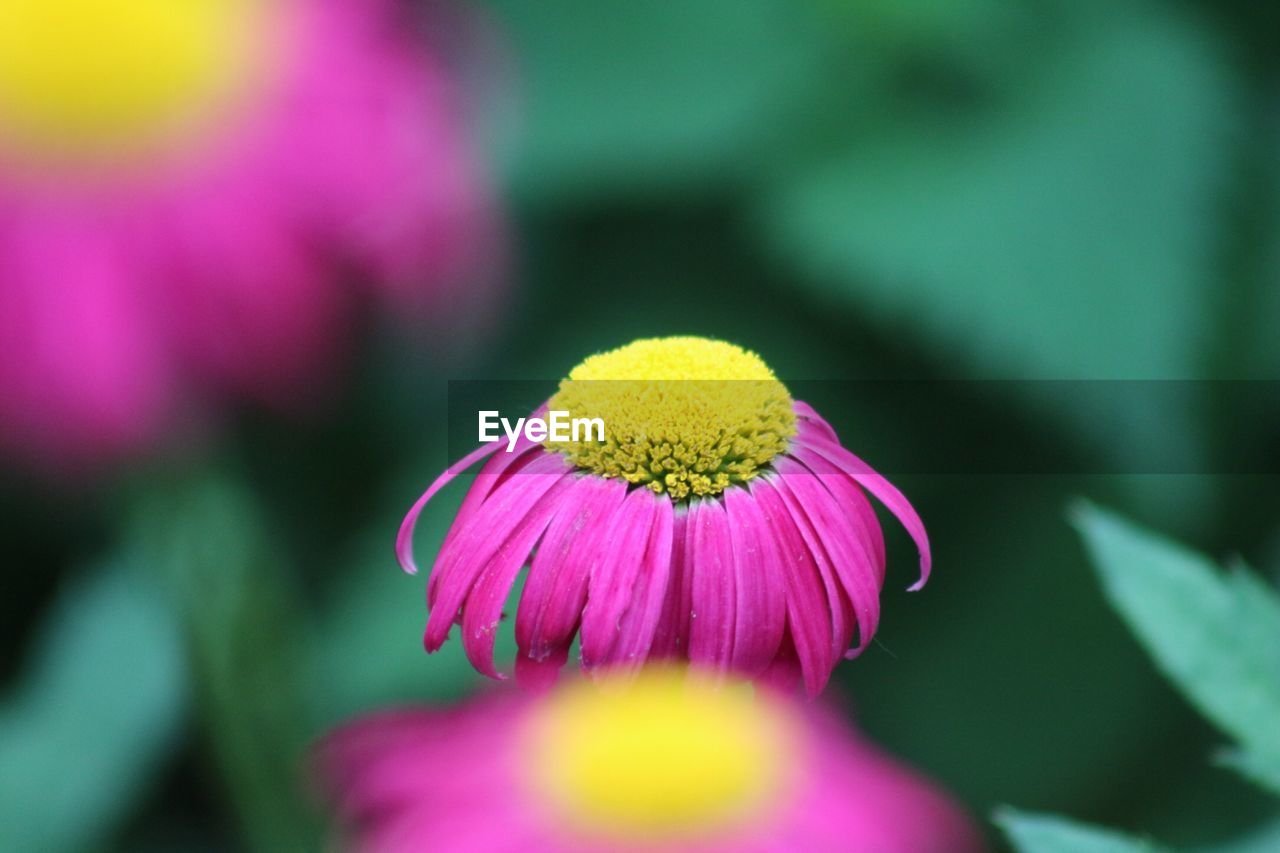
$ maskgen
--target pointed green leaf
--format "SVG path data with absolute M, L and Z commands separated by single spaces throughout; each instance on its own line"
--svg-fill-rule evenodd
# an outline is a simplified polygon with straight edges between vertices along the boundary
M 178 633 L 161 600 L 137 578 L 121 567 L 107 566 L 99 574 L 76 583 L 63 593 L 45 624 L 17 690 L 0 705 L 0 849 L 18 851 L 73 851 L 102 846 L 106 835 L 125 817 L 174 745 L 187 704 L 184 664 Z
M 1238 743 L 1243 755 L 1230 763 L 1248 769 L 1248 776 L 1280 792 L 1280 694 L 1280 604 L 1275 593 L 1243 565 L 1224 572 L 1206 558 L 1175 543 L 1134 526 L 1112 513 L 1084 504 L 1075 512 L 1075 521 L 1083 535 L 1108 598 L 1161 669 L 1201 712 Z

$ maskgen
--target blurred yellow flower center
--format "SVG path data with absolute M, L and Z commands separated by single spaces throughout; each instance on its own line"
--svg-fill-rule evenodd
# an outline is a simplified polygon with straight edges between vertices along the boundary
M 748 687 L 722 688 L 674 669 L 643 671 L 634 683 L 576 683 L 552 695 L 536 713 L 527 734 L 525 758 L 531 795 L 550 804 L 554 815 L 582 833 L 641 841 L 663 838 L 685 838 L 737 829 L 768 817 L 768 806 L 775 804 L 787 779 L 788 731 L 783 713 L 767 698 L 755 696 Z
M 148 149 L 190 129 L 192 125 L 223 109 L 243 90 L 262 55 L 262 41 L 268 22 L 268 0 L 0 0 L 0 145 L 43 161 L 99 162 Z
M 568 411 L 571 417 L 601 418 L 605 428 L 605 441 L 547 442 L 547 446 L 566 455 L 577 466 L 604 477 L 620 477 L 676 499 L 719 494 L 731 485 L 748 481 L 784 449 L 796 430 L 792 400 L 786 388 L 757 355 L 725 342 L 697 337 L 672 337 L 637 341 L 616 350 L 592 356 L 572 370 L 550 402 L 550 409 Z

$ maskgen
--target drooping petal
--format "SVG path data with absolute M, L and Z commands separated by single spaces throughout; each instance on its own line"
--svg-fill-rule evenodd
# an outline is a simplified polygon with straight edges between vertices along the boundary
M 874 556 L 870 546 L 859 534 L 857 516 L 847 511 L 824 485 L 821 478 L 794 460 L 784 458 L 777 461 L 778 485 L 789 505 L 794 516 L 804 518 L 802 533 L 813 532 L 809 544 L 820 565 L 831 565 L 841 583 L 843 591 L 853 605 L 859 631 L 859 642 L 854 654 L 860 653 L 868 645 L 878 626 L 880 608 L 879 597 L 880 590 Z
M 883 585 L 885 570 L 885 549 L 883 532 L 875 512 L 861 487 L 836 466 L 806 446 L 800 445 L 793 448 L 790 455 L 819 477 L 823 485 L 827 487 L 854 524 L 862 541 L 870 548 L 878 584 Z
M 554 485 L 539 498 L 535 506 L 489 559 L 464 604 L 462 622 L 464 651 L 478 672 L 493 678 L 499 677 L 494 665 L 493 654 L 497 629 L 505 603 L 519 571 L 528 563 L 530 555 L 559 507 L 559 503 L 571 483 L 572 475 L 566 466 Z
M 733 547 L 728 519 L 720 503 L 713 500 L 701 500 L 692 504 L 689 511 L 688 530 L 689 541 L 688 568 L 692 576 L 692 595 L 690 621 L 689 658 L 691 662 L 718 670 L 728 670 L 733 659 L 737 611 Z
M 802 401 L 794 401 L 793 409 L 799 420 L 797 425 L 800 430 L 812 429 L 832 442 L 839 443 L 838 436 L 833 427 L 808 404 Z
M 566 653 L 580 622 L 582 609 L 586 602 L 590 565 L 614 514 L 627 494 L 627 483 L 621 480 L 580 477 L 575 480 L 535 554 L 517 611 L 515 633 L 521 659 L 537 660 Z
M 763 671 L 776 656 L 784 633 L 786 608 L 786 590 L 777 546 L 760 509 L 746 490 L 734 489 L 724 494 L 725 507 L 733 550 L 737 600 L 736 630 L 733 647 L 733 669 L 737 673 L 751 677 Z
M 692 605 L 692 574 L 689 569 L 688 552 L 688 511 L 682 507 L 673 510 L 672 550 L 668 581 L 668 589 L 662 615 L 656 630 L 650 656 L 659 659 L 679 659 L 687 653 Z
M 646 547 L 658 515 L 657 497 L 645 489 L 635 489 L 629 493 L 621 506 L 612 516 L 604 540 L 607 546 L 596 549 L 591 565 L 587 600 L 582 616 L 581 637 L 583 665 L 589 668 L 610 662 L 610 653 L 619 635 L 621 619 L 631 601 L 631 596 L 643 567 Z
M 834 464 L 874 496 L 890 510 L 912 537 L 920 553 L 920 579 L 908 589 L 914 591 L 922 588 L 928 579 L 931 567 L 931 555 L 928 537 L 921 519 L 905 496 L 894 486 L 865 462 L 843 447 L 812 432 L 797 436 L 793 443 L 798 447 L 807 447 Z
M 474 450 L 462 459 L 442 472 L 425 492 L 415 502 L 403 520 L 397 536 L 396 545 L 396 556 L 403 570 L 409 574 L 417 574 L 419 570 L 413 556 L 413 536 L 418 518 L 430 500 L 445 486 L 472 465 L 496 452 L 502 445 L 496 443 L 486 444 Z
M 561 669 L 567 662 L 570 645 L 566 643 L 556 647 L 541 657 L 532 657 L 522 651 L 516 655 L 514 672 L 517 684 L 523 689 L 538 693 L 548 690 L 556 683 Z
M 523 526 L 532 514 L 533 526 L 549 522 L 549 509 L 539 505 L 542 497 L 569 474 L 569 466 L 556 454 L 540 454 L 526 469 L 527 475 L 514 478 L 495 491 L 482 511 L 474 515 L 455 539 L 445 544 L 432 571 L 434 585 L 429 587 L 428 603 L 431 610 L 423 643 L 429 651 L 435 651 L 443 644 L 463 602 L 488 562 L 510 537 L 522 534 Z
M 836 560 L 829 555 L 824 543 L 822 532 L 805 511 L 804 503 L 793 493 L 791 481 L 795 476 L 777 476 L 772 480 L 775 488 L 784 501 L 798 534 L 800 547 L 804 549 L 822 581 L 833 619 L 832 639 L 835 644 L 831 664 L 833 668 L 851 643 L 857 623 L 857 614 L 842 582 Z
M 618 635 L 610 656 L 610 663 L 634 668 L 643 664 L 649 655 L 668 595 L 673 543 L 674 511 L 671 501 L 663 497 L 651 495 L 650 499 L 655 505 L 655 515 L 642 562 L 631 593 L 631 601 L 619 622 Z
M 401 566 L 408 574 L 417 574 L 418 567 L 413 557 L 413 534 L 419 516 L 430 500 L 446 485 L 471 466 L 505 448 L 505 443 L 499 441 L 484 444 L 447 468 L 416 501 L 402 522 L 396 541 L 396 555 Z M 522 432 L 512 449 L 490 461 L 478 475 L 459 509 L 445 542 L 454 534 L 503 478 L 509 467 L 527 463 L 526 453 L 538 446 L 530 440 Z M 545 404 L 534 413 L 535 418 L 545 411 Z
M 802 682 L 803 675 L 801 665 L 790 633 L 784 633 L 781 644 L 773 660 L 757 679 L 758 683 L 772 688 L 782 694 L 792 694 Z
M 807 693 L 815 698 L 822 690 L 829 678 L 833 662 L 832 648 L 838 648 L 838 641 L 832 638 L 841 636 L 839 605 L 829 600 L 816 566 L 783 499 L 769 478 L 761 477 L 752 481 L 749 488 L 761 510 L 778 546 L 781 559 L 779 566 L 782 571 L 787 593 L 787 625 L 802 671 Z

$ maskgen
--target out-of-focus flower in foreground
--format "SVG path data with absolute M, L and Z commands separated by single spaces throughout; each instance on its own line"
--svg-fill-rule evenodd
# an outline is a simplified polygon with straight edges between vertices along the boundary
M 413 524 L 431 497 L 461 470 L 489 454 L 438 555 L 428 585 L 427 650 L 437 650 L 458 621 L 466 654 L 479 671 L 497 678 L 493 657 L 496 630 L 505 601 L 522 567 L 531 565 L 515 617 L 516 677 L 535 687 L 554 679 L 579 631 L 584 668 L 636 667 L 648 659 L 685 659 L 707 668 L 788 686 L 802 679 L 810 695 L 819 694 L 840 659 L 866 648 L 877 628 L 885 565 L 883 533 L 864 489 L 886 505 L 913 536 L 921 554 L 921 587 L 930 570 L 929 544 L 921 520 L 901 492 L 840 444 L 834 430 L 813 409 L 791 396 L 758 356 L 718 340 L 680 337 L 645 340 L 588 359 L 573 370 L 544 409 L 603 421 L 604 440 L 534 442 L 525 433 L 513 447 L 488 443 L 439 477 L 406 516 L 397 545 L 400 562 L 411 573 Z
M 363 278 L 406 311 L 458 303 L 457 286 L 474 281 L 492 228 L 487 197 L 467 147 L 448 78 L 388 0 L 5 0 L 0 5 L 0 443 L 45 461 L 80 463 L 139 449 L 156 440 L 178 411 L 228 390 L 274 401 L 320 378 L 353 311 L 349 281 Z
M 938 788 L 882 753 L 824 709 L 798 705 L 772 692 L 737 685 L 724 687 L 673 669 L 646 670 L 633 680 L 565 683 L 548 693 L 483 697 L 451 710 L 403 710 L 362 719 L 330 736 L 317 751 L 321 776 L 353 849 L 374 853 L 421 851 L 487 853 L 614 853 L 627 850 L 744 853 L 755 851 L 810 853 L 966 853 L 982 849 L 982 840 L 964 812 Z

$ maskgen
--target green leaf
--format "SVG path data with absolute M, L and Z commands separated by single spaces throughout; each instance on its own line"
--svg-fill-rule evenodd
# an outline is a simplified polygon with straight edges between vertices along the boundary
M 1206 558 L 1175 543 L 1145 531 L 1108 512 L 1083 504 L 1074 514 L 1099 574 L 1107 597 L 1163 671 L 1197 709 L 1237 742 L 1244 756 L 1231 763 L 1248 768 L 1250 777 L 1280 792 L 1280 692 L 1280 604 L 1275 593 L 1243 565 L 1224 573 Z
M 1020 812 L 1007 808 L 999 811 L 994 819 L 1020 853 L 1159 853 L 1164 849 L 1147 840 L 1134 838 L 1115 831 L 1091 826 L 1055 816 Z
M 175 744 L 187 704 L 184 664 L 178 633 L 161 600 L 125 567 L 112 565 L 66 589 L 46 621 L 17 690 L 0 705 L 0 849 L 18 851 L 72 851 L 98 846 L 135 804 Z
M 1101 23 L 1064 27 L 1057 49 L 1037 52 L 1016 95 L 965 112 L 949 109 L 846 140 L 839 153 L 785 179 L 767 199 L 762 218 L 778 248 L 803 274 L 796 279 L 832 302 L 871 312 L 985 375 L 1012 378 L 1182 377 L 1194 374 L 1212 289 L 1213 231 L 1208 217 L 1226 163 L 1224 129 L 1230 126 L 1232 90 L 1208 36 L 1152 5 L 1142 16 L 1118 8 Z
M 499 22 L 511 40 L 519 63 L 522 124 L 513 177 L 518 188 L 542 192 L 627 185 L 633 189 L 725 171 L 727 160 L 747 150 L 761 130 L 768 130 L 792 97 L 814 73 L 816 8 L 786 0 L 707 0 L 613 4 L 584 0 L 493 0 Z

